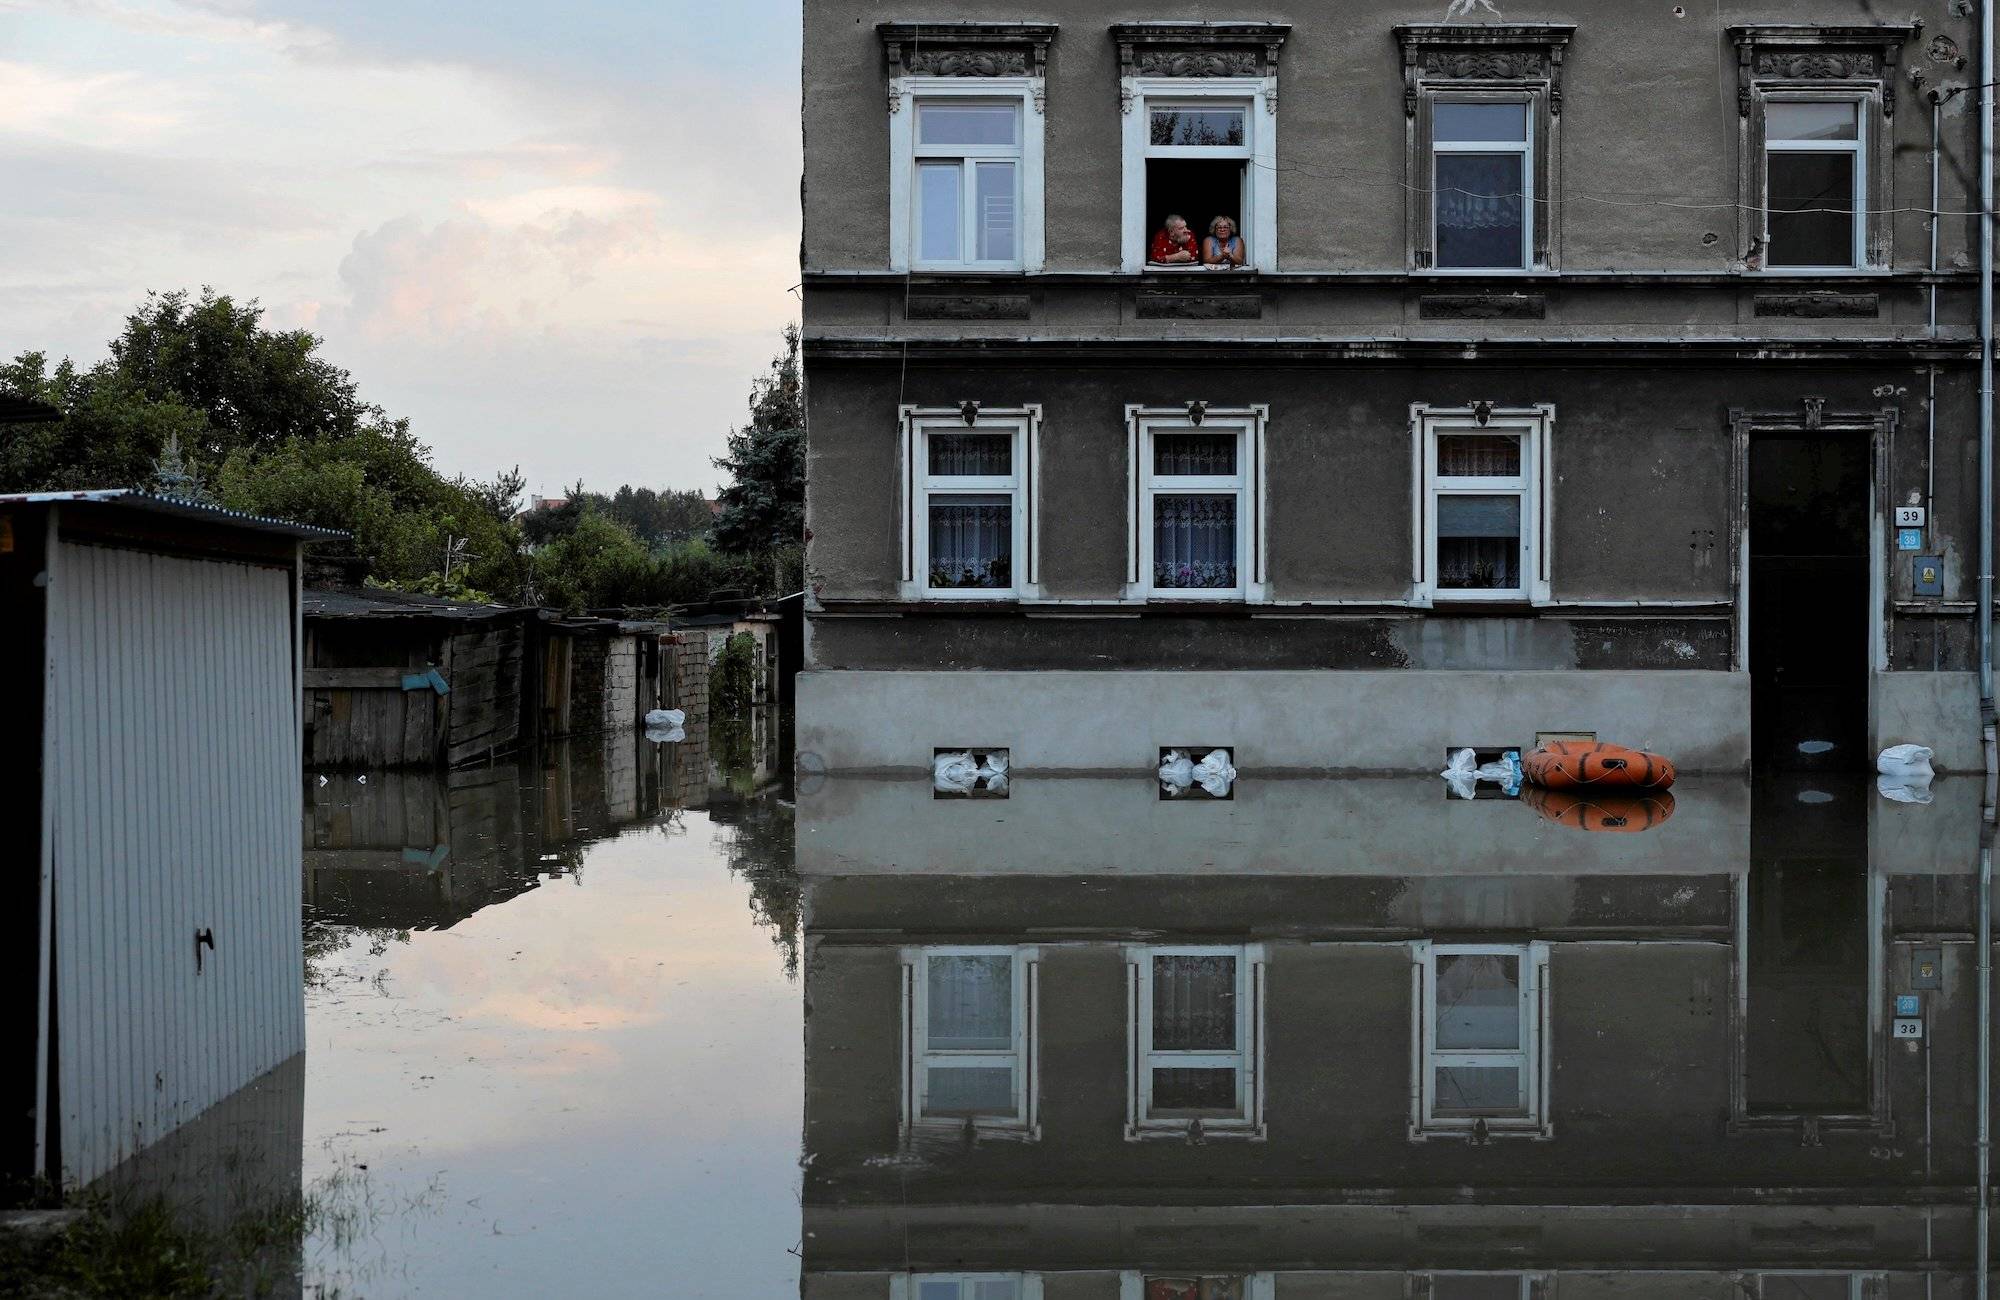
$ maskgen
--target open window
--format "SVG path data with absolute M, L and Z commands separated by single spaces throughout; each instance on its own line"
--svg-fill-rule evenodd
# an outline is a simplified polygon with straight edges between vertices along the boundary
M 905 1133 L 926 1128 L 961 1131 L 967 1127 L 998 1136 L 1039 1136 L 1035 1068 L 1037 954 L 1034 948 L 1002 947 L 933 947 L 907 950 L 903 955 L 904 993 L 903 1125 Z
M 1904 24 L 1848 26 L 1746 25 L 1729 29 L 1738 54 L 1738 109 L 1742 121 L 1740 229 L 1744 265 L 1751 269 L 1785 273 L 1858 270 L 1885 265 L 1892 200 L 1888 162 L 1901 47 L 1918 29 Z
M 994 23 L 929 24 L 885 23 L 878 26 L 889 69 L 890 183 L 890 264 L 892 270 L 1036 271 L 1044 261 L 1043 160 L 1046 56 L 1055 28 L 1046 25 Z
M 1419 404 L 1412 409 L 1415 534 L 1413 540 L 1415 597 L 1420 606 L 1449 601 L 1546 602 L 1550 597 L 1550 471 L 1553 407 L 1438 409 Z
M 1412 945 L 1413 1019 L 1411 1139 L 1454 1135 L 1479 1139 L 1505 1134 L 1550 1137 L 1548 1106 L 1548 945 L 1540 942 L 1518 945 L 1417 943 Z
M 1554 268 L 1560 193 L 1562 69 L 1573 26 L 1554 24 L 1409 24 L 1396 27 L 1405 79 L 1410 265 L 1415 270 L 1485 274 Z
M 906 598 L 1012 600 L 1037 591 L 1035 521 L 1038 480 L 1040 406 L 987 411 L 970 402 L 961 408 L 902 408 L 903 513 L 902 586 Z
M 1135 947 L 1127 951 L 1131 1029 L 1127 1137 L 1232 1135 L 1262 1139 L 1264 1135 L 1262 1086 L 1264 954 L 1260 945 Z
M 1264 431 L 1268 407 L 1221 409 L 1194 403 L 1184 408 L 1127 407 L 1131 476 L 1128 599 L 1261 601 L 1266 598 L 1264 567 Z
M 1203 242 L 1211 235 L 1238 240 L 1234 253 L 1208 269 L 1276 269 L 1276 61 L 1289 27 L 1262 23 L 1222 24 L 1142 23 L 1114 25 L 1112 34 L 1120 53 L 1120 94 L 1124 114 L 1123 265 L 1127 271 L 1203 270 Z M 1191 239 L 1187 245 L 1165 237 L 1172 217 L 1184 222 Z

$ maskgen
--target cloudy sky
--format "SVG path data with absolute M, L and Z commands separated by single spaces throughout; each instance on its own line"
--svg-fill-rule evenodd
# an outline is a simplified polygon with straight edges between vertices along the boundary
M 369 399 L 410 418 L 444 470 L 486 475 L 519 462 L 535 490 L 571 481 L 713 487 L 710 460 L 796 307 L 798 0 L 219 0 L 0 0 L 0 355 L 35 349 L 94 362 L 145 290 L 203 286 L 264 303 L 272 324 L 312 328 Z

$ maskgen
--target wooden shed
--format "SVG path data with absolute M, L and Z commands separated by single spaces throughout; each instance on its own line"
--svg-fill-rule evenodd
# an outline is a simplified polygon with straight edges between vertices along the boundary
M 0 642 L 0 679 L 8 683 L 17 732 L 0 751 L 0 816 L 14 848 L 1 915 L 16 934 L 0 951 L 10 973 L 13 1065 L 0 1069 L 0 1173 L 77 1185 L 92 1182 L 294 1057 L 304 1048 L 297 781 L 300 545 L 324 531 L 121 490 L 0 497 L 0 600 L 10 631 Z
M 462 601 L 380 589 L 308 589 L 304 599 L 304 753 L 306 766 L 314 769 L 425 767 L 452 767 L 508 753 L 534 738 L 523 726 L 532 719 L 533 682 L 526 673 L 538 619 L 532 608 Z
M 670 632 L 664 622 L 568 617 L 545 614 L 538 627 L 537 650 L 540 705 L 536 722 L 539 738 L 545 740 L 641 727 L 645 714 L 654 708 L 669 707 L 670 659 L 666 643 Z

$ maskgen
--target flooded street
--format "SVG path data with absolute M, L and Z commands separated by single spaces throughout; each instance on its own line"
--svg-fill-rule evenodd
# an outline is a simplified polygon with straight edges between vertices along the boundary
M 331 1212 L 304 1245 L 306 1295 L 659 1295 L 658 1269 L 671 1260 L 681 1295 L 792 1295 L 797 1289 L 801 999 L 782 897 L 757 892 L 791 875 L 790 812 L 766 769 L 736 765 L 708 785 L 704 754 L 661 751 L 628 734 L 604 743 L 658 765 L 625 773 L 578 745 L 536 764 L 456 773 L 308 777 L 308 985 L 303 1182 L 330 1191 Z

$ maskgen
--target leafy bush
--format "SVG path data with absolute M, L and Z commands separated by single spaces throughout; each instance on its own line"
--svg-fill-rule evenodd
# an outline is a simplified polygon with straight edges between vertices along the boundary
M 737 633 L 729 637 L 710 668 L 710 717 L 738 716 L 749 711 L 754 702 L 756 680 L 759 666 L 756 640 L 750 633 Z

